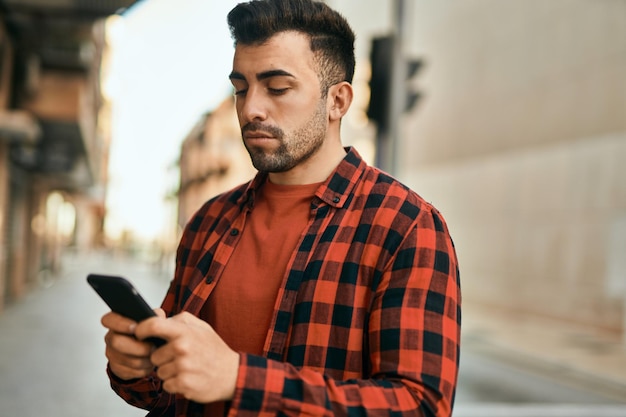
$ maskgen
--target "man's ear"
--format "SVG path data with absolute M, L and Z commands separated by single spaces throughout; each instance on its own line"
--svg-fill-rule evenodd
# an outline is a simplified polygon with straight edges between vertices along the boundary
M 351 84 L 345 81 L 334 85 L 329 88 L 328 95 L 329 111 L 328 113 L 330 121 L 340 120 L 347 112 L 353 100 L 353 89 Z

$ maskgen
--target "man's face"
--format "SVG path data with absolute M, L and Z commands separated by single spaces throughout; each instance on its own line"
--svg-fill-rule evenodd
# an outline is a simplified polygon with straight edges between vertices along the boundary
M 315 69 L 313 53 L 310 49 L 309 40 L 305 35 L 297 32 L 281 32 L 260 45 L 238 45 L 235 51 L 233 69 L 230 78 L 235 90 L 237 111 L 244 144 L 250 155 L 254 166 L 260 171 L 271 172 L 287 172 L 310 158 L 323 144 L 327 133 L 328 123 L 326 100 L 321 97 L 320 83 Z

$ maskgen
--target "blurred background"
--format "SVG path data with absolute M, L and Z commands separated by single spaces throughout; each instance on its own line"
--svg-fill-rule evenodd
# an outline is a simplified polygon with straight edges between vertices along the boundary
M 391 173 L 435 205 L 446 218 L 458 251 L 463 291 L 463 347 L 455 416 L 626 416 L 626 0 L 326 0 L 347 17 L 356 33 L 355 101 L 342 126 L 345 145 L 355 146 L 367 160 Z M 58 416 L 144 415 L 118 399 L 107 387 L 100 315 L 108 310 L 83 281 L 88 272 L 116 273 L 132 278 L 153 305 L 159 304 L 173 272 L 176 243 L 188 218 L 206 199 L 255 175 L 241 141 L 229 81 L 233 49 L 224 17 L 237 1 L 175 0 L 0 0 L 0 405 L 7 415 L 38 416 L 43 407 Z

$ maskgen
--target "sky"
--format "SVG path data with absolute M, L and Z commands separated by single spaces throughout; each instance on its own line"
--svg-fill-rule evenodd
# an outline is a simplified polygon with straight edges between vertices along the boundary
M 213 109 L 233 91 L 227 78 L 232 65 L 233 44 L 226 23 L 226 14 L 238 1 L 232 0 L 208 1 L 204 0 L 145 0 L 138 3 L 108 25 L 108 37 L 112 50 L 110 66 L 103 84 L 105 92 L 112 102 L 112 136 L 107 197 L 107 218 L 105 228 L 108 237 L 117 238 L 125 230 L 131 231 L 134 237 L 144 240 L 158 240 L 171 226 L 176 209 L 164 204 L 166 192 L 175 190 L 178 183 L 178 171 L 175 164 L 179 157 L 182 140 L 203 114 Z

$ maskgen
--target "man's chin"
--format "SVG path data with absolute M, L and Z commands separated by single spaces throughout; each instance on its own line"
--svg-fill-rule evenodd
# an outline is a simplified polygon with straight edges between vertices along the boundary
M 286 172 L 292 168 L 292 166 L 274 158 L 268 157 L 264 154 L 260 156 L 251 154 L 251 158 L 253 166 L 259 171 L 263 172 L 274 173 Z

